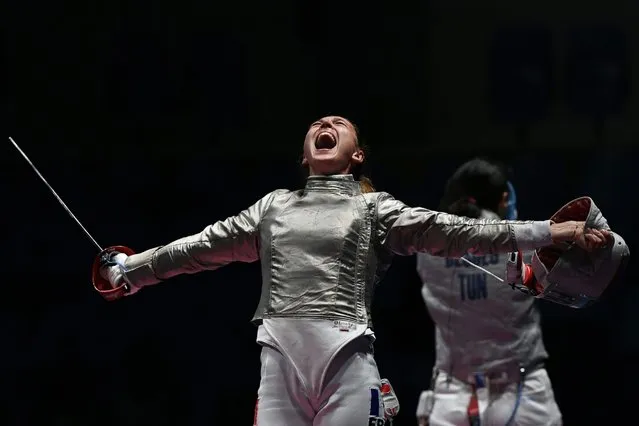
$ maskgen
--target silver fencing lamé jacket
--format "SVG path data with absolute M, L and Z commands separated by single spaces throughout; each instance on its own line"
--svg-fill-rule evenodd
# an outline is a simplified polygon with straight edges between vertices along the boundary
M 371 325 L 370 313 L 374 287 L 384 275 L 393 254 L 406 255 L 424 251 L 436 256 L 460 257 L 470 251 L 479 254 L 503 253 L 518 250 L 530 250 L 551 244 L 550 222 L 481 220 L 472 220 L 420 208 L 411 208 L 384 192 L 362 193 L 358 182 L 350 175 L 310 176 L 304 189 L 296 191 L 275 190 L 235 216 L 214 223 L 198 233 L 128 257 L 124 264 L 125 278 L 135 286 L 151 285 L 178 275 L 216 269 L 232 262 L 252 262 L 260 260 L 262 268 L 262 294 L 253 319 L 258 325 L 265 318 L 296 318 L 341 320 Z
M 436 326 L 436 368 L 465 381 L 475 372 L 517 372 L 519 365 L 530 366 L 541 363 L 547 356 L 542 337 L 539 314 L 533 297 L 513 289 L 509 286 L 455 258 L 436 257 L 426 253 L 419 253 L 417 257 L 417 270 L 423 283 L 422 294 L 427 308 Z M 507 254 L 494 253 L 485 255 L 473 254 L 465 255 L 467 259 L 498 276 L 503 276 L 506 268 Z M 482 219 L 499 220 L 498 216 L 492 212 L 482 211 Z M 532 252 L 523 255 L 529 263 Z

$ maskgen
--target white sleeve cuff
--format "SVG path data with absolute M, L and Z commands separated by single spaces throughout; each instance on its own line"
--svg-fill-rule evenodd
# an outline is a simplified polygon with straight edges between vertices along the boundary
M 142 287 L 155 284 L 161 281 L 155 274 L 155 271 L 153 266 L 154 256 L 159 247 L 150 249 L 141 253 L 128 256 L 123 266 L 123 272 L 125 277 L 130 284 L 135 287 Z

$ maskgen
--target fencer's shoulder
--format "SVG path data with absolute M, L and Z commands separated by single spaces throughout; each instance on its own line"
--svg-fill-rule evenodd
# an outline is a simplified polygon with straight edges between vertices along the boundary
M 387 213 L 400 213 L 405 210 L 408 206 L 403 202 L 387 192 L 373 192 L 364 195 L 369 197 L 370 203 L 368 204 L 374 205 L 378 210 L 383 211 Z
M 370 192 L 364 193 L 362 195 L 368 207 L 372 209 L 376 209 L 379 205 L 384 204 L 385 200 L 393 199 L 388 193 L 384 192 Z
M 287 189 L 279 188 L 281 189 L 276 189 L 270 192 L 272 193 L 268 194 L 274 196 L 288 195 L 293 193 L 294 191 Z
M 288 197 L 295 193 L 297 191 L 293 191 L 288 189 L 284 189 L 280 188 L 281 189 L 276 189 L 270 192 L 263 197 L 266 198 L 275 199 L 277 198 Z
M 364 197 L 368 200 L 375 202 L 382 202 L 388 200 L 394 200 L 393 196 L 387 192 L 382 191 L 379 191 L 375 192 L 371 192 L 363 194 Z
M 407 206 L 404 203 L 397 199 L 387 192 L 383 192 L 374 192 L 363 194 L 367 202 L 369 208 L 379 217 L 395 217 L 405 210 Z

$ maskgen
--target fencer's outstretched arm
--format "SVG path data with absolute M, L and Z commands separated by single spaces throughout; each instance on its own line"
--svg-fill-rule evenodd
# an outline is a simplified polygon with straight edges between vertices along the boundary
M 550 221 L 512 221 L 477 219 L 470 219 L 417 207 L 413 209 L 386 193 L 379 193 L 377 204 L 377 230 L 380 241 L 393 252 L 399 255 L 411 255 L 421 251 L 436 256 L 458 258 L 469 252 L 479 255 L 533 250 L 550 245 L 558 241 L 572 241 L 584 236 L 584 222 L 566 222 L 555 224 Z
M 120 279 L 113 276 L 118 274 L 129 283 L 134 290 L 183 274 L 192 274 L 205 270 L 213 270 L 233 262 L 253 262 L 259 260 L 259 225 L 274 197 L 280 190 L 269 193 L 245 210 L 236 215 L 208 226 L 199 233 L 179 239 L 163 246 L 153 248 L 140 253 L 120 258 L 119 268 L 112 268 L 109 281 Z

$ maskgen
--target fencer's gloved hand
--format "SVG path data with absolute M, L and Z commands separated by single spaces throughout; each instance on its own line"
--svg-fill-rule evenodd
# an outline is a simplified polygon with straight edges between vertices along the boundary
M 104 250 L 95 258 L 92 268 L 92 279 L 94 287 L 102 297 L 109 301 L 113 301 L 129 295 L 135 294 L 141 287 L 132 285 L 126 276 L 125 263 L 128 257 L 135 252 L 129 248 L 124 246 L 114 246 Z
M 384 413 L 386 420 L 392 422 L 392 418 L 398 414 L 400 407 L 398 399 L 388 379 L 381 379 L 381 394 L 384 407 Z
M 124 265 L 128 256 L 126 254 L 116 251 L 103 254 L 100 259 L 100 268 L 99 272 L 102 277 L 109 282 L 114 289 L 123 285 L 127 287 L 126 290 L 125 295 L 131 295 L 140 290 L 140 288 L 132 285 L 126 278 L 124 271 Z
M 523 262 L 522 252 L 517 252 L 511 252 L 506 263 L 506 283 L 513 287 L 513 289 L 518 289 L 523 292 L 530 295 L 535 296 L 543 291 L 543 286 L 536 280 L 531 266 Z

